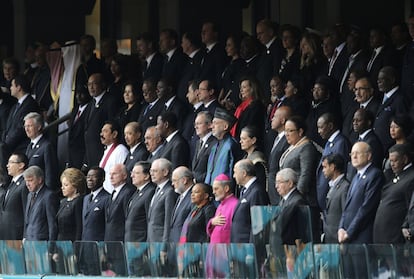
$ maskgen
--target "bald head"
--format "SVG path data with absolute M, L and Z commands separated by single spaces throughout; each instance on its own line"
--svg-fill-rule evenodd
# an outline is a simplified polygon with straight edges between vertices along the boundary
M 127 170 L 124 164 L 116 164 L 111 168 L 110 173 L 110 179 L 111 185 L 115 188 L 116 188 L 126 183 L 127 177 Z
M 290 107 L 288 106 L 280 106 L 276 111 L 272 119 L 271 126 L 271 128 L 279 133 L 283 131 L 286 120 L 292 115 L 292 111 Z
M 372 153 L 371 148 L 369 144 L 365 142 L 359 141 L 354 144 L 351 151 L 351 160 L 353 167 L 354 167 L 358 170 L 362 169 L 370 163 L 372 158 Z

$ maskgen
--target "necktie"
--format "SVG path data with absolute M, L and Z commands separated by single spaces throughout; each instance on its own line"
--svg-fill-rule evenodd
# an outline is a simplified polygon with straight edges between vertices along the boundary
M 274 149 L 275 149 L 281 138 L 280 134 L 275 138 L 274 143 L 272 147 L 271 151 L 272 153 Z
M 384 94 L 382 104 L 386 104 L 384 103 L 386 102 L 388 98 L 386 94 Z
M 158 185 L 155 191 L 155 193 L 151 201 L 150 205 L 151 207 L 156 199 L 157 199 L 160 188 Z
M 282 197 L 279 203 L 279 206 L 282 207 L 283 207 L 284 203 L 285 203 L 285 199 L 283 198 Z
M 114 189 L 111 195 L 112 202 L 114 199 L 115 201 L 116 195 L 116 190 Z
M 331 73 L 332 70 L 338 54 L 338 52 L 336 48 L 335 50 L 332 57 L 330 61 L 328 74 L 330 77 Z
M 15 109 L 13 113 L 13 118 L 15 116 L 21 105 L 18 101 L 15 106 Z
M 199 143 L 197 152 L 197 156 L 195 157 L 199 158 L 200 155 L 203 147 L 203 142 L 201 138 L 199 141 Z
M 149 112 L 152 107 L 152 104 L 148 104 L 148 105 L 145 110 L 144 112 L 144 116 Z
M 31 196 L 29 207 L 29 211 L 31 210 L 36 200 L 37 193 L 35 192 L 33 192 Z
M 360 175 L 358 172 L 355 178 L 352 183 L 351 187 L 349 191 L 351 197 L 352 197 L 356 190 L 358 186 L 360 179 Z
M 247 189 L 243 188 L 240 195 L 240 198 L 243 198 L 244 194 L 245 194 L 246 190 Z
M 81 112 L 82 111 L 78 110 L 76 115 L 75 118 L 74 122 L 77 122 L 79 120 L 81 113 Z
M 374 49 L 370 60 L 367 66 L 367 71 L 369 72 L 371 69 L 373 63 L 376 57 L 377 52 L 376 51 L 375 49 Z

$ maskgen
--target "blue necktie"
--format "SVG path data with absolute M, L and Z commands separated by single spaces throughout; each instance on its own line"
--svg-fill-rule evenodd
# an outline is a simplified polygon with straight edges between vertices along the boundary
M 355 178 L 352 183 L 351 187 L 349 191 L 350 191 L 350 196 L 352 196 L 355 192 L 357 188 L 360 181 L 360 177 L 361 178 L 359 173 L 357 173 Z

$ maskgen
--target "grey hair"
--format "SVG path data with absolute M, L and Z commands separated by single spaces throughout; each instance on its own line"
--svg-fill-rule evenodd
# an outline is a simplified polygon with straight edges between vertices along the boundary
M 296 186 L 298 181 L 298 173 L 292 169 L 290 168 L 285 168 L 277 172 L 276 176 L 282 177 L 284 180 L 288 181 L 292 181 L 293 185 Z
M 42 115 L 36 112 L 30 112 L 25 116 L 23 120 L 25 121 L 29 119 L 33 119 L 35 123 L 43 129 L 44 127 L 44 123 Z
M 26 178 L 35 177 L 44 179 L 44 173 L 42 169 L 40 167 L 36 166 L 30 166 L 30 167 L 26 169 L 23 173 L 23 176 L 26 180 Z

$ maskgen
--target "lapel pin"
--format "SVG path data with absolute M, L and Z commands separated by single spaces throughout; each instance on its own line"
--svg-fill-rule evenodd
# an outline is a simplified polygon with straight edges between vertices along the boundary
M 131 161 L 134 157 L 132 156 L 130 156 Z
M 331 142 L 329 145 L 330 149 L 331 148 L 333 147 L 333 143 Z
M 399 180 L 399 176 L 393 178 L 393 183 L 397 183 Z
M 142 196 L 144 194 L 140 193 L 139 192 L 139 196 Z
M 364 175 L 363 174 L 362 179 L 366 179 L 366 175 Z

